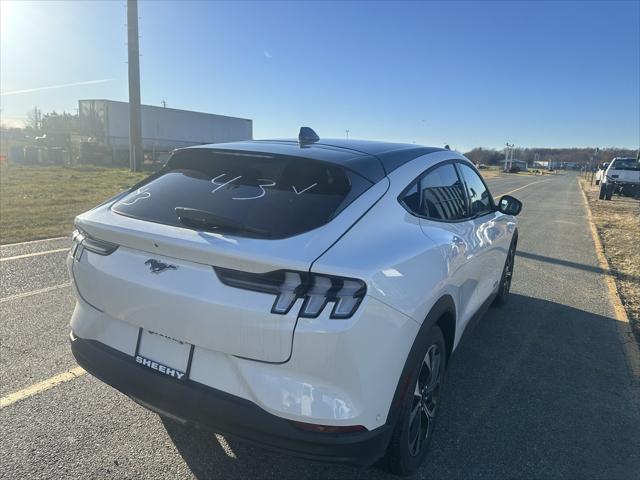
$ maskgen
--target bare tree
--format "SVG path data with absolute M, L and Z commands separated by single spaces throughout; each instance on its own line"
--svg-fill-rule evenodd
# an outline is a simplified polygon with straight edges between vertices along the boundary
M 26 127 L 31 129 L 35 131 L 39 131 L 41 127 L 41 111 L 36 105 L 32 110 L 28 111 L 26 115 Z

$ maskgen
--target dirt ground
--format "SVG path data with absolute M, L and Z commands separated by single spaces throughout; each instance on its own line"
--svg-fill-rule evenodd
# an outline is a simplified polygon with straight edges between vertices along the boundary
M 580 179 L 581 184 L 587 196 L 588 201 L 597 230 L 604 248 L 604 252 L 616 281 L 616 285 L 637 340 L 640 344 L 640 200 L 627 197 L 613 196 L 611 201 L 598 200 L 599 187 L 590 185 L 586 180 Z

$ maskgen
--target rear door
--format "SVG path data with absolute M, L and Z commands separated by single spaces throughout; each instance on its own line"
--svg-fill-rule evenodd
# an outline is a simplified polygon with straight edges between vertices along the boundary
M 241 152 L 212 152 L 205 149 L 193 149 L 172 160 L 171 166 L 147 183 L 111 204 L 106 204 L 78 217 L 75 224 L 89 237 L 118 247 L 107 254 L 87 248 L 80 249 L 71 266 L 79 295 L 88 303 L 109 316 L 149 331 L 211 350 L 268 362 L 284 362 L 289 358 L 297 316 L 302 300 L 298 298 L 287 312 L 273 313 L 276 296 L 268 287 L 261 291 L 251 291 L 233 286 L 220 276 L 221 269 L 256 274 L 286 271 L 303 272 L 386 192 L 387 179 L 374 184 L 359 175 L 338 165 L 303 158 Z M 285 279 L 284 274 L 267 277 L 280 278 Z
M 468 221 L 467 202 L 465 186 L 455 167 L 455 161 L 451 160 L 438 165 L 428 170 L 416 184 L 415 200 L 412 200 L 411 190 L 404 200 L 405 206 L 411 205 L 421 217 L 420 224 L 426 236 L 442 249 L 449 270 L 447 282 L 455 287 L 458 293 L 457 304 L 460 314 L 460 319 L 464 323 L 467 311 L 473 307 L 474 295 L 477 288 L 477 273 L 473 262 L 475 254 L 473 243 L 474 232 L 472 223 Z

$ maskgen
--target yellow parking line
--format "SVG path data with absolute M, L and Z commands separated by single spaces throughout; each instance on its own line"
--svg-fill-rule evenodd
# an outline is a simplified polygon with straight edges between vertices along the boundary
M 30 386 L 18 391 L 12 393 L 0 398 L 0 409 L 2 409 L 17 402 L 41 393 L 65 382 L 72 380 L 86 373 L 86 371 L 80 367 L 76 367 L 72 369 Z
M 236 455 L 226 440 L 223 436 L 219 434 L 215 434 L 215 437 L 220 445 L 225 454 L 230 458 L 235 459 L 237 458 Z
M 19 259 L 24 258 L 39 256 L 49 254 L 61 252 L 70 250 L 68 246 L 64 248 L 62 248 L 45 251 L 26 254 L 9 257 L 0 258 L 0 262 Z

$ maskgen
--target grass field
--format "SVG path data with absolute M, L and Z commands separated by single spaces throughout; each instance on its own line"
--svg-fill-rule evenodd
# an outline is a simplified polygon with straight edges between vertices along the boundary
M 497 177 L 502 175 L 502 172 L 500 168 L 496 166 L 488 166 L 487 168 L 483 168 L 483 169 L 479 171 L 484 179 L 486 180 Z
M 133 173 L 125 169 L 120 169 L 91 166 L 66 167 L 60 166 L 25 166 L 3 165 L 0 169 L 0 244 L 12 243 L 43 238 L 66 235 L 72 231 L 74 217 L 146 177 L 149 173 Z
M 640 201 L 627 197 L 613 196 L 611 201 L 598 200 L 599 187 L 590 185 L 586 180 L 581 179 L 581 185 L 586 194 L 595 224 L 604 249 L 605 254 L 615 277 L 617 288 L 637 339 L 640 344 L 640 247 Z

